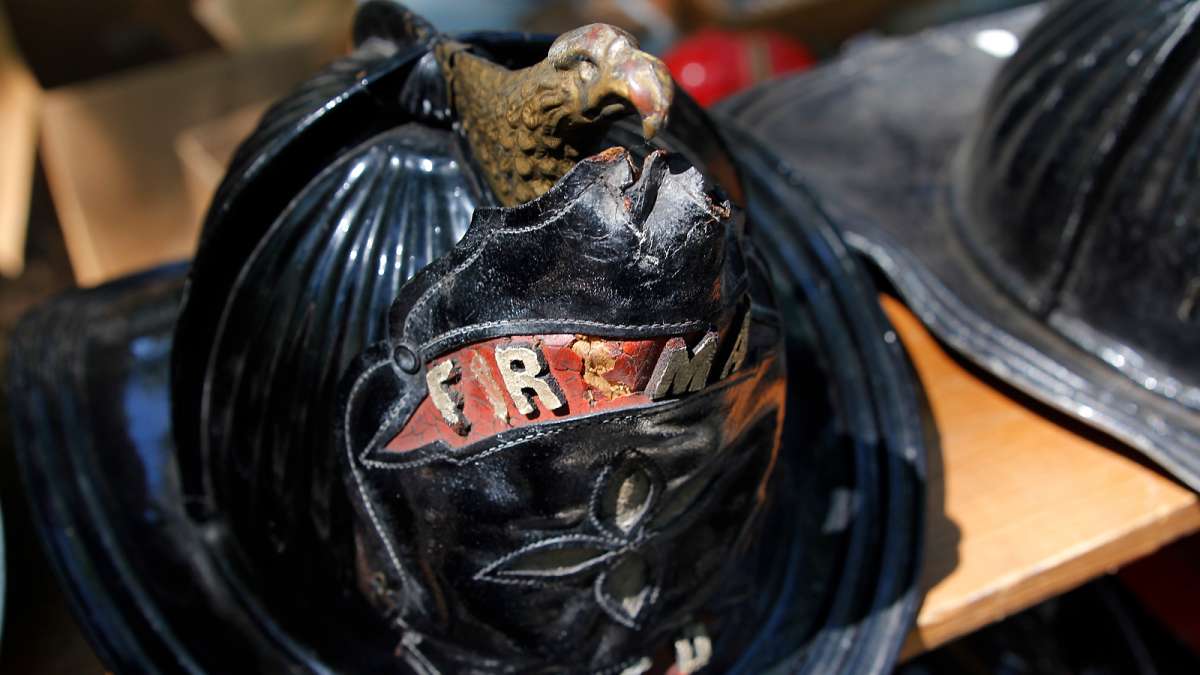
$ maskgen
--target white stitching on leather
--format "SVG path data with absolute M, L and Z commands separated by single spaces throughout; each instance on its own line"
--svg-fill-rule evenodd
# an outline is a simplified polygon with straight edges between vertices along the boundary
M 443 342 L 451 340 L 457 336 L 473 332 L 515 325 L 525 325 L 542 323 L 561 324 L 565 326 L 582 326 L 619 331 L 626 331 L 647 329 L 662 330 L 676 330 L 699 329 L 708 325 L 706 321 L 693 321 L 673 323 L 643 324 L 615 324 L 579 319 L 545 318 L 547 319 L 530 318 L 522 319 L 502 320 L 471 325 L 447 331 L 424 343 L 420 349 L 424 357 L 436 346 Z
M 344 415 L 342 422 L 348 462 L 362 501 L 377 535 L 383 543 L 389 558 L 401 583 L 406 583 L 407 577 L 390 540 L 385 534 L 380 521 L 368 496 L 360 473 L 355 465 L 351 444 L 351 438 L 348 426 L 348 415 Z M 390 367 L 390 362 L 385 360 L 368 368 L 356 381 L 347 400 L 354 401 L 360 389 L 369 376 L 381 368 Z
M 539 430 L 533 433 L 523 434 L 516 438 L 480 453 L 461 458 L 445 452 L 431 453 L 426 457 L 405 462 L 382 462 L 366 458 L 374 449 L 370 444 L 358 458 L 363 464 L 373 469 L 394 470 L 400 470 L 419 467 L 441 461 L 445 461 L 456 466 L 463 466 L 485 458 L 519 444 L 558 433 L 564 429 L 551 429 L 549 430 Z
M 408 312 L 404 326 L 404 334 L 407 335 L 410 331 L 410 323 L 419 311 L 432 297 L 433 292 L 440 287 L 448 280 L 454 278 L 469 266 L 473 265 L 481 254 L 500 234 L 522 234 L 544 228 L 557 221 L 572 206 L 570 204 L 543 216 L 545 222 L 524 228 L 509 229 L 505 228 L 494 229 L 487 232 L 483 241 L 471 255 L 459 265 L 428 288 Z

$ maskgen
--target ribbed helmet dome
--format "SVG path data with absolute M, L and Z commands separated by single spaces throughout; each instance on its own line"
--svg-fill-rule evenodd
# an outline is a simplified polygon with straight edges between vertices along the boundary
M 958 172 L 959 228 L 969 250 L 1002 289 L 1069 338 L 1156 393 L 1200 410 L 1200 179 L 1200 0 L 1074 0 L 1055 5 L 994 82 L 984 113 L 963 151 L 964 170 Z

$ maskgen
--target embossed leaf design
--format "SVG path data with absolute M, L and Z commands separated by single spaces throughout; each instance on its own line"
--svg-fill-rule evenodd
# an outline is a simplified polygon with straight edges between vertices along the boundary
M 597 579 L 596 584 L 597 599 L 603 610 L 618 622 L 632 628 L 636 628 L 648 608 L 653 604 L 657 590 L 650 577 L 650 571 L 645 559 L 640 555 L 631 553 L 623 556 L 608 570 Z
M 636 454 L 618 468 L 610 472 L 600 482 L 598 493 L 595 501 L 596 511 L 594 515 L 598 524 L 621 539 L 636 539 L 652 513 L 662 492 L 663 484 L 661 477 L 651 469 L 651 465 Z
M 556 538 L 536 543 L 507 556 L 477 573 L 479 579 L 502 582 L 522 580 L 532 582 L 546 582 L 565 581 L 594 572 L 617 554 L 611 542 L 604 538 L 579 535 Z
M 711 490 L 713 481 L 712 477 L 704 475 L 690 475 L 686 480 L 675 486 L 669 497 L 663 500 L 656 510 L 653 527 L 658 528 L 667 528 L 678 519 L 688 513 L 697 511 L 697 506 Z
M 616 524 L 623 532 L 629 533 L 644 516 L 651 502 L 650 497 L 652 489 L 651 481 L 644 471 L 636 471 L 626 476 L 617 487 L 614 502 L 614 512 Z
M 629 628 L 638 629 L 657 600 L 659 592 L 658 570 L 645 555 L 646 547 L 651 546 L 656 534 L 652 529 L 665 489 L 663 476 L 654 463 L 637 451 L 628 451 L 619 457 L 616 464 L 597 476 L 588 520 L 584 525 L 594 534 L 575 534 L 556 537 L 528 545 L 487 566 L 476 575 L 477 579 L 498 583 L 547 587 L 586 580 L 591 584 L 596 604 L 610 619 Z M 683 501 L 690 502 L 696 496 L 689 490 Z

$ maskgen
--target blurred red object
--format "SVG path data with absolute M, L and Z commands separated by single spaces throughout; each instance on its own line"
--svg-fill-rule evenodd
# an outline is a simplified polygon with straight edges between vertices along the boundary
M 703 106 L 709 106 L 726 97 L 762 81 L 781 74 L 809 69 L 816 61 L 812 54 L 803 44 L 780 34 L 763 31 L 737 32 L 708 29 L 696 33 L 678 43 L 666 56 L 664 60 L 678 83 Z

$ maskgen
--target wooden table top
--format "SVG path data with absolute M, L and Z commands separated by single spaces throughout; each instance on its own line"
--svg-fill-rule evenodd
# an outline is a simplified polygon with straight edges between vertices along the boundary
M 929 458 L 928 525 L 922 585 L 927 592 L 916 626 L 905 647 L 904 656 L 914 656 L 1072 588 L 1152 552 L 1178 538 L 1200 530 L 1200 505 L 1195 494 L 1151 467 L 1118 442 L 1091 431 L 1002 384 L 950 355 L 900 302 L 886 295 L 881 300 L 910 354 L 929 399 L 941 439 L 941 450 Z

